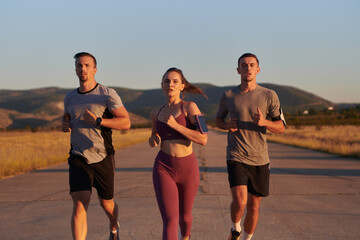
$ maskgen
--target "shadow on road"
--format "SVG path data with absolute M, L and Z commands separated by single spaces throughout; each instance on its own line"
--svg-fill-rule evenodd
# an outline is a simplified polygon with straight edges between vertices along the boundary
M 271 174 L 280 175 L 295 175 L 318 176 L 360 176 L 360 170 L 356 169 L 326 169 L 304 168 L 271 168 Z M 152 172 L 152 168 L 148 167 L 140 168 L 133 167 L 135 168 L 116 168 L 114 172 Z M 226 167 L 200 167 L 200 172 L 217 173 L 227 173 Z M 67 167 L 62 169 L 45 169 L 35 170 L 32 172 L 43 173 L 68 172 Z

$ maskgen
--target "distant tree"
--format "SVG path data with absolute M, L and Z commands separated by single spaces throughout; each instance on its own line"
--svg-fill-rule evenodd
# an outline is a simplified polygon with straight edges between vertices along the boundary
M 312 116 L 317 114 L 318 112 L 316 109 L 312 108 L 310 108 L 308 112 L 308 115 Z

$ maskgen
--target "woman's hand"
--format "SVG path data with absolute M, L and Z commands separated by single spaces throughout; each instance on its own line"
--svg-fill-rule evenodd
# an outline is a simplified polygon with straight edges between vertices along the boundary
M 164 119 L 164 123 L 165 123 L 171 127 L 171 128 L 175 128 L 178 124 L 173 115 L 169 115 Z
M 149 145 L 152 147 L 156 147 L 158 144 L 159 146 L 159 144 L 161 140 L 160 136 L 156 133 L 156 134 L 151 136 L 149 139 Z

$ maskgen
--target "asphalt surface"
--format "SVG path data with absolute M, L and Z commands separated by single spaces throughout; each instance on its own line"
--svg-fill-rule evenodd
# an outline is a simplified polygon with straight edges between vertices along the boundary
M 295 240 L 300 239 L 328 240 L 335 239 L 360 239 L 360 159 L 344 158 L 337 156 L 269 142 L 269 152 L 271 160 L 271 173 L 270 196 L 263 199 L 257 228 L 253 239 Z M 72 202 L 68 192 L 68 168 L 67 163 L 13 177 L 0 180 L 0 240 L 15 239 L 71 239 L 70 220 L 72 208 Z M 119 217 L 122 240 L 143 239 L 161 239 L 162 224 L 152 185 L 152 165 L 158 149 L 148 147 L 146 142 L 116 151 L 115 199 L 120 208 Z M 231 198 L 227 180 L 225 157 L 226 134 L 211 131 L 206 147 L 194 146 L 194 150 L 198 158 L 201 175 L 201 180 L 193 211 L 192 239 L 212 239 L 216 240 L 227 239 L 231 224 L 229 209 Z M 108 220 L 98 202 L 96 190 L 94 190 L 88 212 L 88 240 L 108 239 Z

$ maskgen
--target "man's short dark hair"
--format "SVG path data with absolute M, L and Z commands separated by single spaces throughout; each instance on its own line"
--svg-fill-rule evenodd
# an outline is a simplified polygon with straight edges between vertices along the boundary
M 242 55 L 238 60 L 238 66 L 240 64 L 240 60 L 243 58 L 248 57 L 254 57 L 256 60 L 258 64 L 259 67 L 259 61 L 256 55 L 251 53 L 246 53 Z
M 85 52 L 80 52 L 74 55 L 74 58 L 77 62 L 77 59 L 81 58 L 79 57 L 87 56 L 92 58 L 94 62 L 95 66 L 95 68 L 97 67 L 97 63 L 96 59 L 92 54 Z

